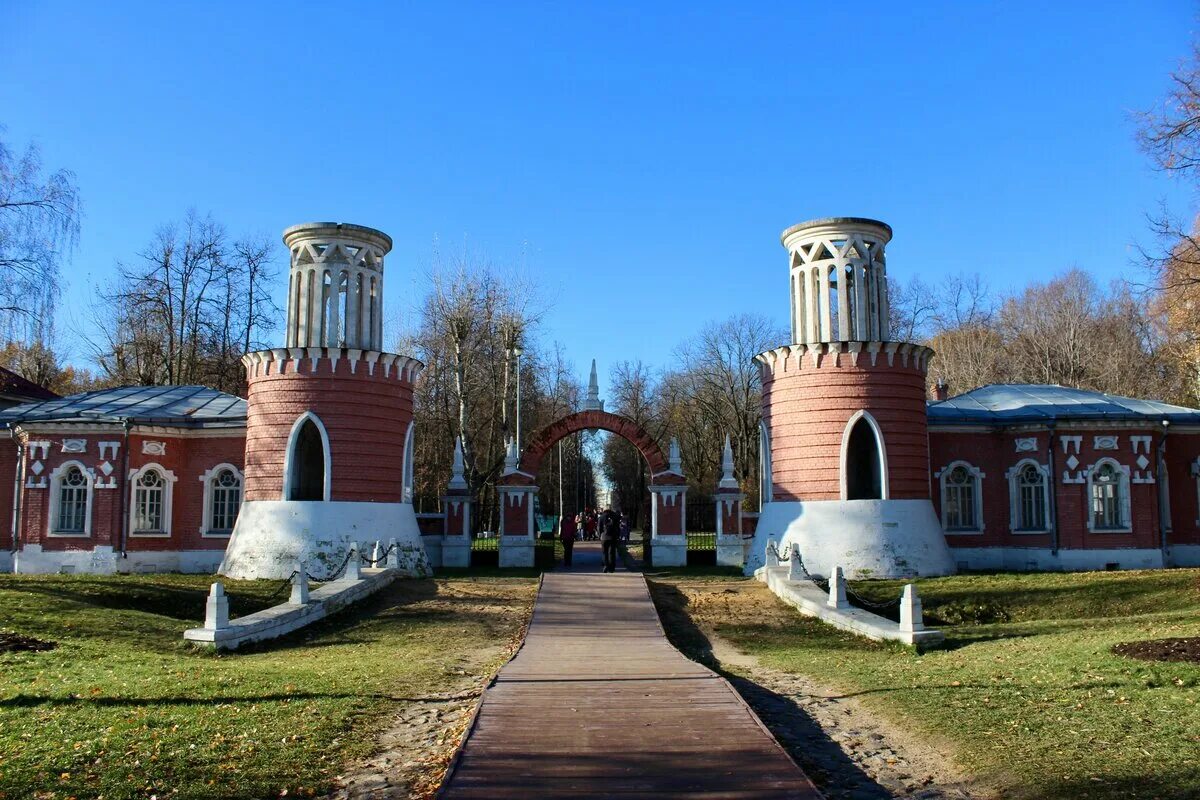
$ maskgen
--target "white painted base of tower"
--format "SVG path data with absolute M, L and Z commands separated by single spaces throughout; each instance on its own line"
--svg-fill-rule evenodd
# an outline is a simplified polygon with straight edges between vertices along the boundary
M 375 541 L 387 542 L 394 538 L 399 546 L 400 573 L 411 576 L 428 575 L 431 571 L 412 505 L 408 503 L 384 503 L 329 501 L 247 501 L 241 506 L 234 531 L 219 570 L 220 574 L 237 579 L 281 579 L 291 576 L 303 554 L 307 559 L 309 573 L 318 576 L 330 573 L 342 564 L 350 540 L 357 541 L 363 554 L 368 556 Z
M 806 568 L 816 577 L 826 577 L 839 565 L 850 578 L 893 578 L 946 575 L 955 573 L 955 563 L 930 500 L 832 500 L 799 502 L 773 502 L 764 504 L 744 569 L 746 576 L 764 564 L 768 540 L 776 540 L 780 554 L 786 555 L 793 541 L 798 545 Z

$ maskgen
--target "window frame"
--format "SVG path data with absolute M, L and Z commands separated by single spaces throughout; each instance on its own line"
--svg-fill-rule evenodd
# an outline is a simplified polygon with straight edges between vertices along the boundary
M 839 469 L 840 487 L 840 499 L 844 501 L 848 500 L 849 488 L 847 465 L 849 454 L 850 437 L 859 420 L 865 420 L 874 433 L 876 445 L 876 454 L 879 462 L 880 478 L 880 496 L 877 500 L 891 500 L 886 442 L 881 427 L 871 413 L 865 410 L 859 410 L 850 417 L 844 428 L 841 440 Z
M 1010 509 L 1009 520 L 1010 532 L 1016 535 L 1043 535 L 1053 531 L 1054 522 L 1051 516 L 1050 489 L 1051 485 L 1049 465 L 1040 463 L 1035 458 L 1023 458 L 1005 473 L 1009 488 Z M 1020 475 L 1028 466 L 1033 466 L 1042 476 L 1042 499 L 1044 524 L 1042 528 L 1025 528 L 1019 527 L 1021 516 L 1021 490 Z
M 130 537 L 143 538 L 168 538 L 172 535 L 173 490 L 177 478 L 174 473 L 156 462 L 151 462 L 131 471 L 128 477 L 129 487 L 128 528 Z M 159 530 L 140 530 L 135 527 L 138 483 L 142 476 L 151 471 L 157 471 L 163 479 L 163 528 Z
M 1087 467 L 1087 493 L 1085 497 L 1086 503 L 1087 527 L 1088 533 L 1103 534 L 1125 534 L 1132 533 L 1131 494 L 1130 468 L 1110 457 L 1106 457 Z M 1095 523 L 1094 503 L 1095 499 L 1095 475 L 1102 468 L 1109 465 L 1113 467 L 1118 479 L 1114 484 L 1117 488 L 1117 511 L 1119 518 L 1117 527 L 1097 527 Z
M 979 468 L 964 460 L 955 460 L 940 470 L 937 475 L 939 482 L 940 520 L 944 533 L 951 535 L 978 535 L 985 532 L 982 485 L 985 475 Z M 974 527 L 960 527 L 950 528 L 947 524 L 947 507 L 946 498 L 947 478 L 953 471 L 962 466 L 974 479 L 973 483 Z
M 90 538 L 92 534 L 92 522 L 94 503 L 95 479 L 91 471 L 80 461 L 73 459 L 62 463 L 51 472 L 49 482 L 50 492 L 49 496 L 50 506 L 47 522 L 47 536 L 57 538 Z M 84 476 L 86 488 L 84 526 L 83 531 L 59 531 L 62 482 L 71 468 L 77 468 Z
M 291 502 L 314 502 L 312 501 L 290 501 L 289 496 L 294 477 L 293 472 L 296 467 L 294 456 L 300 432 L 305 422 L 310 419 L 317 428 L 321 437 L 323 448 L 324 465 L 323 502 L 330 502 L 332 483 L 332 457 L 329 435 L 321 419 L 313 411 L 307 411 L 295 418 L 289 435 L 285 455 L 283 475 L 284 479 L 280 495 L 281 500 Z
M 214 466 L 202 474 L 199 478 L 203 485 L 203 496 L 202 519 L 199 531 L 201 536 L 207 538 L 228 538 L 232 535 L 233 529 L 216 529 L 212 528 L 213 520 L 213 510 L 212 505 L 216 489 L 215 482 L 218 476 L 226 470 L 232 471 L 238 480 L 239 497 L 238 512 L 234 520 L 235 524 L 241 508 L 245 501 L 245 480 L 244 473 L 235 464 L 224 462 Z

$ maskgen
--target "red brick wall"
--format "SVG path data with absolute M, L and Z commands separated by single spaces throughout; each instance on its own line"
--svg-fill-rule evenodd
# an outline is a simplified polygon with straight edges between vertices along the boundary
M 870 413 L 882 429 L 887 455 L 890 498 L 897 499 L 928 498 L 928 442 L 927 438 L 925 372 L 911 361 L 904 367 L 898 355 L 892 367 L 881 353 L 873 367 L 867 354 L 861 354 L 854 365 L 848 355 L 822 355 L 819 365 L 814 365 L 811 355 L 799 357 L 794 353 L 771 369 L 764 369 L 763 400 L 764 420 L 770 436 L 774 500 L 835 500 L 841 497 L 840 479 L 842 439 L 850 417 L 861 409 Z
M 1198 502 L 1197 479 L 1192 473 L 1192 465 L 1200 455 L 1200 434 L 1182 434 L 1171 432 L 1166 439 L 1165 458 L 1169 475 L 1170 506 L 1172 530 L 1168 537 L 1170 542 L 1176 544 L 1200 544 L 1200 528 L 1196 525 L 1200 517 L 1200 506 Z
M 120 549 L 122 528 L 122 499 L 127 513 L 130 501 L 130 486 L 122 472 L 125 443 L 123 432 L 118 429 L 108 433 L 96 434 L 60 433 L 31 435 L 32 440 L 51 442 L 48 458 L 43 461 L 43 474 L 47 479 L 47 489 L 23 488 L 21 519 L 21 543 L 40 544 L 46 550 L 90 549 L 101 544 Z M 129 436 L 129 469 L 134 470 L 153 462 L 173 473 L 171 535 L 167 537 L 129 537 L 127 547 L 131 551 L 225 549 L 228 537 L 201 537 L 204 490 L 200 477 L 208 470 L 221 463 L 229 463 L 241 469 L 245 442 L 239 429 L 226 436 L 174 436 L 136 433 Z M 49 477 L 54 469 L 69 461 L 77 461 L 93 470 L 98 482 L 105 479 L 101 470 L 100 441 L 118 441 L 122 444 L 115 459 L 106 453 L 118 485 L 113 489 L 93 488 L 91 537 L 47 536 L 52 498 Z M 62 453 L 63 438 L 86 439 L 85 453 Z M 144 441 L 165 442 L 167 453 L 161 457 L 142 453 Z M 3 512 L 11 514 L 11 476 L 7 496 L 0 487 L 0 498 L 9 497 Z M 33 460 L 27 450 L 27 478 Z M 11 475 L 11 456 L 7 466 Z
M 17 445 L 15 441 L 7 441 L 0 440 L 0 549 L 8 550 L 12 548 L 12 514 L 14 499 L 14 479 L 16 464 Z
M 1138 470 L 1130 436 L 1151 435 L 1148 471 L 1154 472 L 1156 455 L 1161 436 L 1153 431 L 1088 429 L 1056 432 L 1052 486 L 1056 494 L 1057 514 L 1050 513 L 1057 518 L 1058 546 L 1063 549 L 1160 548 L 1158 485 L 1129 482 L 1132 533 L 1088 532 L 1089 497 L 1088 483 L 1062 483 L 1063 472 L 1068 470 L 1067 459 L 1073 454 L 1080 463 L 1070 474 L 1074 477 L 1103 458 L 1112 458 L 1132 471 Z M 1034 458 L 1039 464 L 1048 464 L 1049 432 L 969 432 L 932 430 L 930 434 L 931 475 L 958 459 L 983 470 L 982 495 L 984 530 L 982 534 L 946 534 L 949 545 L 959 547 L 1004 546 L 1011 547 L 1052 547 L 1052 536 L 1012 532 L 1009 486 L 1005 473 L 1025 458 Z M 1188 474 L 1168 458 L 1174 519 L 1183 520 L 1180 513 L 1192 513 L 1196 508 L 1194 482 L 1177 480 L 1177 476 Z M 1118 435 L 1118 450 L 1095 450 L 1093 438 L 1099 435 Z M 1037 438 L 1037 449 L 1033 452 L 1016 452 L 1016 438 Z M 1064 454 L 1062 436 L 1082 436 L 1078 455 L 1073 447 Z M 934 479 L 933 502 L 941 515 L 940 483 Z M 1194 517 L 1191 524 L 1177 530 L 1181 536 L 1195 536 Z M 1191 499 L 1182 496 L 1178 483 L 1193 487 Z M 1190 442 L 1178 450 L 1193 449 Z M 1171 457 L 1183 459 L 1184 452 Z
M 373 375 L 368 375 L 368 365 L 361 360 L 352 375 L 350 362 L 343 358 L 337 361 L 336 373 L 330 373 L 328 358 L 319 360 L 317 373 L 311 373 L 312 360 L 288 361 L 286 374 L 277 374 L 278 362 L 271 364 L 272 372 L 251 377 L 249 381 L 246 445 L 247 500 L 277 500 L 282 498 L 286 449 L 294 422 L 308 410 L 320 417 L 329 436 L 332 465 L 331 500 L 339 501 L 401 502 L 402 498 L 404 448 L 408 427 L 413 418 L 411 382 L 397 379 L 394 366 L 388 378 L 383 376 L 383 366 L 376 365 Z M 298 362 L 300 371 L 292 372 Z

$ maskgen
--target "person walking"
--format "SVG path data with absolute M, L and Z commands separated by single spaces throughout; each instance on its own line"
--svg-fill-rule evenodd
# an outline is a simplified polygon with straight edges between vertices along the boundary
M 630 534 L 630 524 L 627 516 L 624 512 L 620 512 L 620 522 L 621 540 L 624 544 L 628 545 Z
M 591 508 L 585 508 L 585 540 L 595 540 L 596 536 L 597 520 L 595 515 Z
M 560 527 L 560 537 L 563 547 L 563 562 L 564 568 L 568 569 L 572 568 L 573 548 L 576 537 L 578 515 L 575 526 L 571 525 L 569 520 L 564 519 Z
M 615 573 L 617 556 L 621 534 L 619 517 L 610 509 L 605 509 L 599 521 L 599 532 L 604 562 L 604 573 Z

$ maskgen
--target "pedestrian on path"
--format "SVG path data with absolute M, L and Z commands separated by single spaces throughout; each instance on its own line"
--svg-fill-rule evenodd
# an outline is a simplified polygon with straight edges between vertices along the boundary
M 619 516 L 610 509 L 605 509 L 599 521 L 601 543 L 603 552 L 604 566 L 604 572 L 609 573 L 615 572 L 616 566 L 617 553 L 620 542 L 621 533 Z
M 572 565 L 573 547 L 576 537 L 576 529 L 571 525 L 569 520 L 563 519 L 560 525 L 560 537 L 564 550 L 563 561 L 564 567 L 569 569 Z

